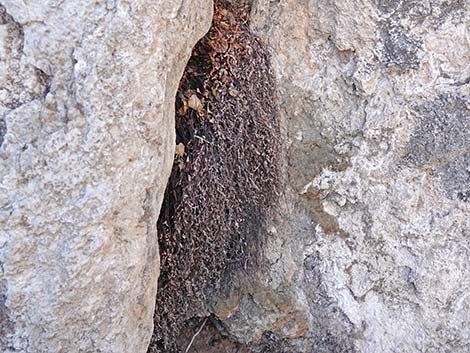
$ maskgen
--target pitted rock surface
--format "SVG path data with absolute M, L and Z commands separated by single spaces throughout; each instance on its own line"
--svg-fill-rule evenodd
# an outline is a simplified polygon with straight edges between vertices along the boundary
M 176 89 L 192 47 L 208 29 L 212 15 L 212 1 L 157 0 L 119 1 L 30 1 L 2 0 L 0 7 L 0 327 L 0 352 L 145 352 L 151 336 L 159 265 L 156 222 L 165 187 L 171 168 L 175 143 L 174 118 L 174 101 Z

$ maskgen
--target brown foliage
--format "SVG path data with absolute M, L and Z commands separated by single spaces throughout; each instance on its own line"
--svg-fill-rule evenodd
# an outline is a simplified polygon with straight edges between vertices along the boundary
M 178 149 L 158 223 L 161 269 L 155 316 L 155 332 L 149 352 L 179 352 L 176 340 L 187 320 L 204 312 L 207 297 L 219 291 L 225 278 L 238 269 L 246 268 L 255 263 L 261 241 L 259 232 L 270 209 L 276 204 L 279 181 L 280 131 L 273 78 L 269 63 L 269 56 L 261 41 L 248 30 L 249 4 L 243 1 L 215 0 L 216 9 L 211 30 L 196 46 L 180 84 L 176 101 L 176 128 Z

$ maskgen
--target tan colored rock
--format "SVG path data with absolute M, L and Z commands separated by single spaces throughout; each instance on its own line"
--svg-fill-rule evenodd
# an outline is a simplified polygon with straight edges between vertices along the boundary
M 159 266 L 156 236 L 156 220 L 173 159 L 174 147 L 174 97 L 181 74 L 193 46 L 209 27 L 212 15 L 212 1 L 155 0 L 121 1 L 29 1 L 3 0 L 0 6 L 0 313 L 0 351 L 5 352 L 145 352 L 150 338 Z

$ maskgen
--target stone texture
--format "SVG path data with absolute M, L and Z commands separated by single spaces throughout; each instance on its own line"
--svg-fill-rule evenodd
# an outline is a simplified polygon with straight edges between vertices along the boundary
M 229 293 L 215 302 L 214 310 L 234 338 L 244 342 L 278 342 L 273 346 L 280 352 L 468 352 L 470 348 L 470 240 L 470 24 L 470 5 L 468 1 L 306 0 L 255 0 L 251 19 L 253 29 L 263 37 L 271 49 L 287 143 L 286 160 L 286 194 L 283 204 L 267 232 L 266 265 L 253 276 L 236 278 Z
M 211 0 L 63 1 L 28 1 L 2 0 L 0 4 L 0 317 L 0 351 L 8 352 L 145 352 L 150 339 L 158 273 L 158 249 L 156 239 L 156 219 L 173 159 L 174 143 L 174 98 L 178 83 L 192 47 L 209 27 L 212 15 Z

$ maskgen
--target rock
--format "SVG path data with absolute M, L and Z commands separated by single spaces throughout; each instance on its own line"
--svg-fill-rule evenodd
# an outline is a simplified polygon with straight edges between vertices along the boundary
M 226 296 L 217 300 L 213 308 L 229 333 L 239 341 L 263 344 L 275 340 L 275 352 L 467 352 L 470 345 L 470 296 L 470 267 L 469 263 L 470 209 L 470 84 L 470 4 L 465 1 L 331 1 L 284 1 L 254 0 L 251 18 L 252 29 L 264 38 L 272 53 L 272 63 L 277 79 L 281 112 L 287 140 L 286 173 L 286 201 L 266 233 L 265 262 L 269 265 L 251 276 L 239 276 Z
M 242 269 L 224 282 L 223 295 L 208 292 L 203 314 L 212 313 L 211 324 L 223 328 L 230 339 L 270 352 L 467 352 L 470 345 L 470 264 L 470 217 L 470 5 L 468 1 L 320 0 L 253 0 L 251 27 L 269 47 L 278 90 L 281 123 L 285 131 L 284 191 L 277 211 L 262 230 L 264 242 L 258 269 Z M 195 43 L 208 29 L 212 15 L 212 2 L 191 0 L 85 1 L 76 2 L 3 0 L 0 6 L 0 343 L 1 352 L 145 352 L 150 339 L 159 267 L 159 259 L 155 225 L 175 152 L 174 97 L 183 69 Z M 218 53 L 226 53 L 229 42 L 223 37 L 216 44 Z M 186 105 L 204 114 L 199 97 Z M 237 87 L 229 87 L 230 96 L 240 97 Z
M 27 1 L 4 0 L 0 6 L 0 249 L 0 351 L 8 352 L 145 352 L 150 340 L 158 274 L 158 248 L 156 238 L 156 220 L 172 164 L 175 145 L 174 116 L 174 99 L 177 86 L 193 45 L 208 29 L 212 15 L 212 1 L 156 0 L 122 1 Z

